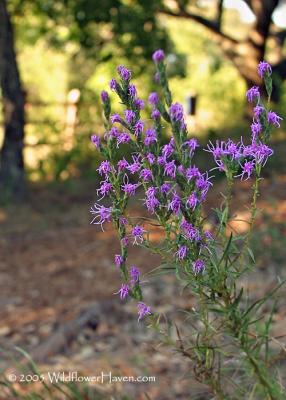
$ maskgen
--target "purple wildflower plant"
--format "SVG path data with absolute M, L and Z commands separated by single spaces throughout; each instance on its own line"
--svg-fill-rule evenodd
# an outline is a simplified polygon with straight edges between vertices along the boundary
M 225 250 L 224 244 L 228 242 L 226 227 L 230 219 L 228 205 L 217 213 L 221 224 L 205 223 L 206 217 L 202 206 L 213 183 L 213 178 L 208 171 L 201 171 L 193 162 L 193 157 L 196 151 L 200 151 L 197 139 L 189 136 L 185 122 L 183 106 L 173 100 L 169 89 L 163 50 L 158 50 L 152 55 L 157 71 L 157 80 L 162 90 L 150 93 L 148 99 L 150 117 L 142 120 L 139 112 L 144 106 L 144 101 L 138 97 L 137 89 L 131 81 L 131 71 L 123 65 L 117 68 L 121 81 L 111 80 L 110 87 L 119 97 L 124 106 L 124 118 L 117 114 L 110 115 L 110 101 L 106 91 L 101 94 L 104 109 L 106 132 L 104 138 L 93 135 L 91 139 L 96 148 L 105 158 L 98 168 L 99 174 L 103 177 L 97 192 L 98 198 L 109 197 L 111 204 L 110 208 L 97 202 L 91 209 L 93 219 L 91 223 L 102 225 L 112 221 L 119 235 L 121 253 L 115 255 L 114 264 L 120 269 L 124 282 L 117 293 L 122 300 L 129 296 L 138 301 L 138 321 L 151 314 L 151 308 L 143 302 L 144 287 L 140 285 L 140 273 L 136 266 L 129 267 L 129 243 L 140 245 L 149 250 L 156 247 L 156 253 L 161 254 L 163 259 L 172 263 L 180 280 L 188 279 L 187 286 L 193 287 L 195 295 L 201 290 L 208 294 L 214 293 L 213 299 L 219 298 L 222 304 L 224 300 L 235 299 L 236 294 L 223 293 L 223 299 L 217 288 L 225 290 L 227 280 L 211 287 L 215 279 L 219 280 L 223 274 L 219 275 L 224 267 L 227 274 L 232 274 L 230 264 L 225 267 L 224 262 L 237 258 L 237 250 L 229 243 L 230 251 L 235 251 L 228 257 L 221 257 Z M 245 141 L 234 141 L 232 138 L 210 142 L 204 150 L 212 156 L 216 168 L 225 175 L 228 185 L 232 185 L 235 178 L 259 182 L 261 169 L 273 153 L 267 142 L 272 128 L 280 126 L 282 118 L 268 108 L 258 86 L 254 86 L 247 91 L 246 96 L 248 102 L 253 103 L 253 121 L 250 127 L 251 131 Z M 160 245 L 152 243 L 147 231 L 149 223 L 144 226 L 131 224 L 128 212 L 130 197 L 136 195 L 138 187 L 144 191 L 142 202 L 152 217 L 143 219 L 164 231 Z M 263 60 L 258 67 L 259 76 L 263 79 L 268 96 L 271 91 L 271 66 Z M 129 142 L 132 149 L 132 160 L 128 162 L 123 158 L 118 160 L 117 148 L 120 144 Z M 172 133 L 168 143 L 164 142 L 168 125 Z M 126 132 L 122 132 L 120 128 L 109 125 L 120 123 Z M 208 227 L 214 234 L 204 230 Z M 219 268 L 216 264 L 216 260 L 220 260 Z M 225 203 L 230 200 L 226 196 Z

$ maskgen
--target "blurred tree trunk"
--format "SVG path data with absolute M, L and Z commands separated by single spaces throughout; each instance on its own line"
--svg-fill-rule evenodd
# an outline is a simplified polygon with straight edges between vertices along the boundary
M 24 127 L 24 109 L 25 97 L 22 89 L 16 57 L 14 46 L 13 28 L 10 17 L 8 13 L 6 0 L 0 0 L 0 83 L 2 98 L 4 121 L 4 141 L 0 156 L 0 195 L 2 198 L 22 198 L 25 193 L 25 183 L 23 153 Z
M 270 36 L 270 30 L 272 22 L 272 15 L 280 0 L 243 0 L 250 8 L 255 15 L 256 19 L 245 40 L 238 40 L 224 33 L 222 27 L 223 23 L 223 0 L 217 0 L 217 8 L 215 18 L 213 19 L 206 18 L 198 13 L 191 12 L 188 6 L 192 3 L 188 0 L 176 0 L 177 6 L 177 10 L 168 8 L 167 5 L 158 9 L 159 12 L 179 18 L 184 18 L 192 20 L 206 27 L 213 34 L 213 38 L 221 48 L 224 54 L 234 65 L 245 82 L 248 88 L 255 85 L 261 86 L 262 82 L 257 73 L 257 66 L 259 62 L 265 59 L 265 53 L 267 42 Z M 273 67 L 273 73 L 278 78 L 278 82 L 286 79 L 286 59 L 281 51 L 281 59 Z M 283 35 L 281 31 L 277 36 L 276 46 L 282 50 L 286 35 Z M 279 88 L 275 86 L 275 80 L 272 101 L 279 101 Z

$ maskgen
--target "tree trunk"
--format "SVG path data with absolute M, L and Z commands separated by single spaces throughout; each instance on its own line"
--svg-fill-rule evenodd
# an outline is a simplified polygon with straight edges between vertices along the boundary
M 6 0 L 0 0 L 0 80 L 2 96 L 4 120 L 4 141 L 0 156 L 0 194 L 2 198 L 22 198 L 25 193 L 25 183 L 23 153 L 24 129 L 24 108 L 25 98 L 21 84 L 14 46 L 13 29 L 9 14 L 8 15 Z

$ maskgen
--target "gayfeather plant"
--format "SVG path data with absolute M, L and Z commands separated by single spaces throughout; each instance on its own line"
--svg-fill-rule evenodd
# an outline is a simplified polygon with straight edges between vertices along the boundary
M 141 246 L 162 257 L 162 271 L 173 273 L 196 300 L 196 307 L 188 315 L 185 324 L 192 320 L 192 334 L 183 338 L 176 324 L 177 340 L 169 336 L 167 342 L 189 359 L 196 379 L 208 385 L 216 399 L 283 399 L 283 388 L 274 371 L 275 357 L 270 350 L 272 313 L 268 316 L 258 314 L 263 304 L 276 294 L 278 287 L 261 300 L 250 303 L 239 280 L 254 268 L 254 256 L 249 246 L 251 233 L 256 215 L 262 169 L 273 154 L 269 141 L 271 130 L 280 126 L 281 118 L 269 108 L 259 87 L 250 88 L 246 94 L 247 101 L 253 104 L 253 119 L 248 136 L 235 142 L 231 138 L 210 143 L 204 149 L 214 161 L 214 167 L 209 171 L 200 170 L 194 163 L 194 156 L 199 148 L 198 140 L 189 136 L 183 106 L 173 100 L 166 73 L 165 53 L 158 49 L 153 55 L 159 91 L 150 93 L 147 104 L 138 97 L 138 89 L 131 83 L 132 71 L 121 65 L 117 68 L 118 77 L 110 81 L 110 89 L 116 93 L 123 107 L 122 114 L 111 114 L 110 96 L 104 91 L 101 95 L 105 119 L 106 132 L 103 139 L 93 134 L 91 140 L 104 159 L 98 169 L 102 181 L 98 190 L 98 197 L 110 200 L 110 205 L 104 206 L 97 202 L 91 209 L 93 217 L 92 223 L 103 226 L 112 221 L 118 234 L 120 250 L 114 257 L 115 267 L 121 271 L 122 278 L 117 295 L 122 299 L 133 298 L 137 303 L 138 321 L 145 319 L 165 337 L 169 335 L 162 327 L 161 319 L 155 309 L 144 296 L 143 275 L 139 267 L 128 264 L 128 251 L 131 246 Z M 240 180 L 253 180 L 253 189 L 248 233 L 238 236 L 230 228 L 230 222 L 236 218 L 231 211 L 231 205 L 234 183 Z M 226 193 L 220 206 L 215 211 L 217 215 L 217 224 L 207 225 L 203 207 L 210 189 L 215 183 L 213 170 L 226 176 Z M 129 198 L 143 192 L 142 203 L 151 217 L 135 220 L 128 215 Z M 264 61 L 258 65 L 258 74 L 264 82 L 269 102 L 272 89 L 271 66 Z M 149 238 L 147 224 L 141 221 L 154 222 L 162 232 L 162 242 L 154 244 Z M 132 152 L 132 160 L 118 159 L 118 148 L 124 143 L 128 143 Z M 145 104 L 149 107 L 151 119 L 143 120 L 140 113 Z M 169 143 L 163 142 L 163 134 L 171 133 Z

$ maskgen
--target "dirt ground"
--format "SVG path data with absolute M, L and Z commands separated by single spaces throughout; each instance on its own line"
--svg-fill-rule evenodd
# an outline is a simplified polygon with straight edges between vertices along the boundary
M 146 399 L 145 392 L 152 400 L 190 399 L 208 399 L 207 390 L 201 385 L 189 385 L 189 372 L 193 369 L 178 355 L 170 354 L 170 350 L 157 346 L 157 334 L 137 321 L 135 305 L 131 302 L 121 304 L 114 294 L 120 286 L 120 276 L 113 264 L 114 253 L 118 252 L 117 237 L 110 226 L 105 232 L 90 224 L 89 207 L 95 198 L 95 185 L 89 182 L 74 182 L 69 184 L 46 187 L 33 186 L 28 203 L 0 208 L 0 244 L 1 248 L 0 263 L 0 346 L 3 350 L 0 367 L 7 372 L 14 370 L 15 366 L 8 358 L 8 351 L 15 353 L 14 347 L 18 346 L 33 355 L 60 329 L 76 319 L 91 305 L 97 305 L 95 326 L 89 325 L 37 362 L 42 372 L 73 371 L 90 376 L 105 374 L 131 376 L 155 376 L 157 381 L 146 383 L 115 383 L 95 384 L 101 392 L 118 396 L 126 393 L 133 399 Z M 257 256 L 257 275 L 249 284 L 257 297 L 264 293 L 276 276 L 285 277 L 286 235 L 286 175 L 264 180 L 262 186 L 262 195 L 259 201 L 260 210 L 253 241 L 254 251 Z M 160 276 L 145 287 L 145 295 L 153 309 L 169 315 L 176 308 L 192 309 L 193 301 L 191 296 L 180 296 L 180 288 L 172 276 Z M 240 183 L 235 193 L 233 210 L 241 221 L 248 216 L 248 211 L 243 205 L 248 199 L 248 193 L 251 182 Z M 131 261 L 146 272 L 159 265 L 160 259 L 150 256 L 143 250 L 134 247 L 131 252 Z M 280 310 L 275 316 L 275 333 L 286 336 L 286 313 Z M 211 215 L 211 210 L 220 199 L 222 186 L 212 193 L 205 212 Z M 140 199 L 135 199 L 132 205 L 134 214 L 141 212 Z M 236 222 L 235 230 L 242 231 L 247 228 L 247 223 Z

